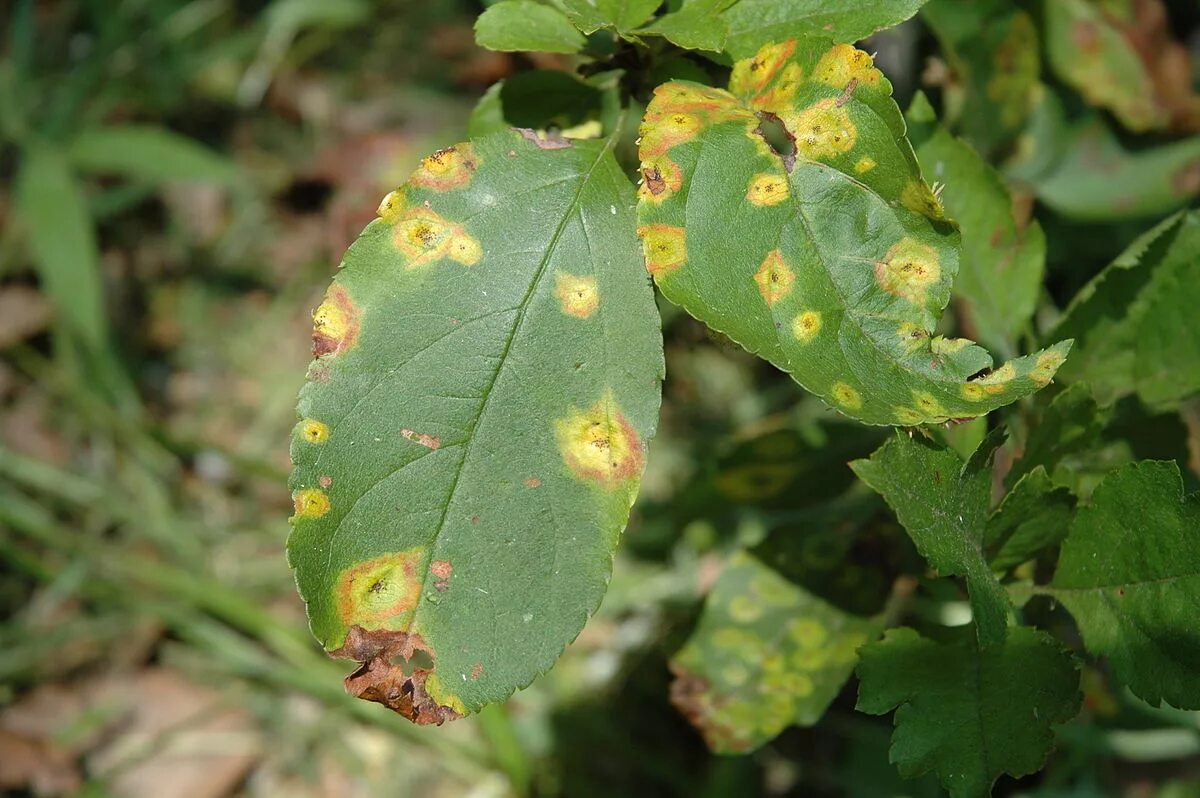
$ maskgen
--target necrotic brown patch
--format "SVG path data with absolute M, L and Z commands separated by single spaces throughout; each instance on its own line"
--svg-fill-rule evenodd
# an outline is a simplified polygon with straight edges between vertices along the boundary
M 432 664 L 424 668 L 421 661 L 433 663 L 435 659 L 433 651 L 419 635 L 398 631 L 377 630 L 371 631 L 353 624 L 342 647 L 329 653 L 332 657 L 355 660 L 360 666 L 345 679 L 345 687 L 348 693 L 358 698 L 379 703 L 419 725 L 437 725 L 462 717 L 466 712 L 460 703 L 443 696 L 447 703 L 459 703 L 458 707 L 442 705 L 430 693 L 426 686 L 433 674 Z
M 316 357 L 332 354 L 340 354 L 356 345 L 361 327 L 360 310 L 343 286 L 334 283 L 328 290 L 322 304 L 313 312 L 312 355 Z

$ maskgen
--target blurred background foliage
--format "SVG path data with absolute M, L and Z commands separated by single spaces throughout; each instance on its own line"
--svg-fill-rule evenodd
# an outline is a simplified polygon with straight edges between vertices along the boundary
M 669 382 L 644 487 L 603 608 L 553 671 L 507 704 L 439 729 L 421 728 L 341 693 L 346 664 L 328 660 L 310 638 L 285 560 L 287 443 L 308 353 L 309 316 L 346 246 L 423 154 L 500 122 L 569 128 L 604 114 L 601 75 L 580 91 L 567 55 L 495 53 L 475 47 L 471 25 L 483 6 L 467 0 L 7 0 L 0 8 L 0 789 L 15 795 L 161 796 L 938 795 L 936 781 L 900 782 L 887 758 L 890 720 L 855 714 L 852 681 L 814 729 L 792 728 L 750 757 L 716 757 L 669 702 L 668 660 L 682 647 L 729 552 L 745 547 L 809 590 L 858 613 L 878 610 L 896 573 L 919 571 L 914 551 L 878 497 L 856 485 L 845 462 L 871 453 L 884 433 L 845 422 L 772 369 L 664 305 Z M 1002 304 L 990 318 L 948 314 L 947 330 L 972 332 L 1001 351 L 1016 351 L 1051 328 L 1076 291 L 1162 215 L 1194 202 L 1200 187 L 1200 102 L 1196 99 L 1200 6 L 1185 0 L 1047 0 L 1041 3 L 931 1 L 916 19 L 869 40 L 903 107 L 921 90 L 941 121 L 999 168 L 1012 194 L 1012 220 L 1019 235 L 1035 218 L 1045 233 L 1045 282 L 1027 298 L 1035 326 L 1007 329 Z M 1050 767 L 1033 779 L 1000 781 L 998 793 L 1046 796 L 1200 796 L 1200 714 L 1149 708 L 1088 664 L 1083 715 L 1063 729 Z M 1179 460 L 1193 491 L 1200 471 L 1200 406 L 1193 400 L 1149 406 L 1136 396 L 1111 396 L 1101 410 L 1082 392 L 1046 393 L 1006 417 L 1016 445 L 1034 449 L 1057 481 L 1083 493 L 1109 468 L 1142 457 Z M 905 612 L 934 625 L 964 622 L 965 596 L 945 580 L 919 584 Z M 656 77 L 720 75 L 718 60 L 660 49 Z M 981 441 L 986 421 L 944 433 L 964 453 Z M 1037 624 L 1075 634 L 1060 609 L 1033 603 Z M 923 160 L 954 157 L 919 135 L 920 100 L 909 115 Z M 966 216 L 972 203 L 948 188 L 950 211 Z

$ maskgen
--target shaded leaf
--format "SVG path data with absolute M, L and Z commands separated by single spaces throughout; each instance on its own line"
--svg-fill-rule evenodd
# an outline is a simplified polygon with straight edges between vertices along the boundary
M 427 157 L 405 186 L 385 198 L 379 214 L 345 255 L 344 267 L 314 315 L 314 362 L 301 396 L 292 450 L 295 507 L 289 553 L 314 634 L 329 651 L 366 663 L 346 682 L 352 693 L 387 704 L 419 723 L 441 722 L 504 698 L 549 667 L 599 604 L 609 577 L 612 553 L 638 487 L 647 442 L 655 427 L 663 365 L 659 325 L 651 293 L 637 259 L 630 186 L 610 152 L 611 140 L 572 143 L 508 130 Z
M 991 569 L 1007 570 L 1032 558 L 1040 552 L 1061 542 L 1066 536 L 1075 506 L 1075 499 L 1069 490 L 1055 486 L 1042 466 L 1038 466 L 1019 479 L 987 521 L 984 538 L 986 547 L 992 552 L 988 558 Z
M 991 457 L 1002 439 L 993 436 L 984 442 L 969 461 L 964 463 L 953 450 L 899 431 L 867 460 L 854 460 L 850 465 L 859 478 L 883 496 L 909 534 L 919 551 L 941 575 L 963 575 L 967 580 L 971 604 L 981 645 L 988 646 L 1001 644 L 1005 637 L 1010 604 L 1007 594 L 989 568 L 983 552 L 991 492 Z
M 1200 338 L 1187 332 L 1194 326 L 1196 308 L 1200 306 L 1200 210 L 1175 215 L 1146 232 L 1077 294 L 1052 332 L 1054 336 L 1076 336 L 1079 349 L 1062 372 L 1063 380 L 1089 382 L 1101 404 L 1134 393 L 1150 406 L 1171 407 L 1200 391 Z
M 540 129 L 570 129 L 598 116 L 601 109 L 601 91 L 565 72 L 549 70 L 532 70 L 516 74 L 492 86 L 480 101 L 469 120 L 469 132 L 472 137 L 478 137 L 513 127 Z
M 726 50 L 736 58 L 749 57 L 765 44 L 803 37 L 818 37 L 840 43 L 849 43 L 865 38 L 879 30 L 896 25 L 915 15 L 926 0 L 737 0 L 723 15 L 730 29 Z
M 76 169 L 109 175 L 113 174 L 154 183 L 178 181 L 232 183 L 238 179 L 237 167 L 233 162 L 191 139 L 161 127 L 145 125 L 112 125 L 82 130 L 74 139 L 68 151 L 69 160 Z
M 964 631 L 953 634 L 948 642 L 934 642 L 907 628 L 889 630 L 883 639 L 860 650 L 858 710 L 877 715 L 896 709 L 890 759 L 907 778 L 933 771 L 952 796 L 986 796 L 1001 773 L 1020 777 L 1040 770 L 1053 745 L 1052 726 L 1072 719 L 1080 708 L 1079 675 L 1070 655 L 1048 634 L 1026 627 L 1016 627 L 1001 646 L 980 651 L 974 635 Z
M 1093 492 L 1091 503 L 1079 510 L 1063 548 L 1050 590 L 1078 621 L 1086 647 L 1095 655 L 1108 658 L 1116 674 L 1138 697 L 1156 706 L 1161 700 L 1181 708 L 1200 710 L 1200 630 L 1195 623 L 1200 606 L 1200 493 L 1185 497 L 1178 464 L 1170 461 L 1144 461 L 1127 465 L 1107 477 Z
M 789 42 L 770 46 L 734 67 L 729 93 L 682 81 L 659 86 L 642 125 L 639 222 L 648 268 L 665 296 L 705 323 L 789 373 L 802 385 L 848 416 L 867 423 L 912 425 L 980 415 L 1045 386 L 1065 357 L 1069 341 L 1012 362 L 977 380 L 993 364 L 990 355 L 969 341 L 934 338 L 933 331 L 958 267 L 959 238 L 921 174 L 887 81 L 865 53 L 846 45 Z M 777 118 L 797 149 L 784 158 L 769 145 L 759 125 Z
M 504 0 L 485 10 L 477 19 L 475 25 L 475 40 L 481 47 L 499 51 L 532 51 L 571 54 L 579 51 L 585 43 L 584 37 L 560 10 L 532 0 Z
M 1010 487 L 1027 474 L 1040 467 L 1052 475 L 1063 460 L 1071 455 L 1089 450 L 1097 443 L 1110 415 L 1108 411 L 1099 408 L 1087 383 L 1075 383 L 1056 395 L 1046 408 L 1036 416 L 1036 424 L 1025 441 L 1021 455 L 1014 463 L 1006 476 L 1006 483 Z
M 718 753 L 744 752 L 764 744 L 792 724 L 813 725 L 819 720 L 855 668 L 857 648 L 880 634 L 881 622 L 846 614 L 794 585 L 748 554 L 737 554 L 727 564 L 708 598 L 697 628 L 670 664 L 676 679 L 671 688 L 672 701 L 704 735 L 710 747 Z
M 945 184 L 941 197 L 948 214 L 959 223 L 962 242 L 962 258 L 959 272 L 953 287 L 955 295 L 963 301 L 966 323 L 985 344 L 1012 354 L 1017 335 L 1027 327 L 1035 309 L 1043 277 L 1045 258 L 1045 237 L 1038 222 L 1015 216 L 1012 198 L 1000 177 L 969 145 L 939 127 L 916 149 L 923 172 L 930 178 Z
M 637 35 L 628 35 L 649 20 L 661 3 L 661 0 L 558 0 L 572 22 L 580 31 L 589 34 L 603 28 L 612 29 L 624 37 L 636 40 Z

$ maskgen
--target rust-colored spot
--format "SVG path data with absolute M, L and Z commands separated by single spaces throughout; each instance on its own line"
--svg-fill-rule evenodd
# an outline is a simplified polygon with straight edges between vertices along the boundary
M 418 433 L 410 429 L 405 428 L 401 430 L 401 435 L 405 438 L 429 449 L 435 450 L 441 448 L 441 442 L 439 438 L 423 433 Z
M 691 140 L 703 129 L 704 123 L 698 115 L 681 111 L 647 115 L 639 130 L 641 137 L 640 151 L 645 157 L 660 156 L 675 146 Z
M 561 452 L 570 470 L 581 479 L 596 481 L 610 488 L 639 475 L 645 462 L 642 443 L 636 431 L 617 406 L 611 392 L 607 393 L 591 407 L 583 411 L 572 409 L 567 416 L 554 422 L 557 441 Z
M 642 185 L 639 190 L 639 196 L 642 200 L 657 204 L 674 195 L 682 187 L 682 173 L 679 165 L 664 155 L 648 156 L 641 164 Z
M 1029 377 L 1041 388 L 1050 382 L 1057 371 L 1065 361 L 1065 356 L 1057 352 L 1049 351 L 1042 353 L 1029 373 Z
M 760 173 L 751 178 L 747 191 L 746 198 L 752 204 L 759 207 L 776 205 L 786 200 L 790 193 L 787 179 L 783 174 L 769 173 Z
M 984 391 L 991 395 L 1002 393 L 1007 387 L 1009 383 L 1016 375 L 1015 367 L 1009 362 L 999 368 L 973 381 L 984 387 Z
M 443 560 L 435 560 L 430 564 L 430 569 L 436 578 L 445 580 L 451 577 L 453 570 L 453 566 L 449 561 Z
M 786 264 L 779 250 L 773 250 L 767 255 L 754 276 L 760 292 L 767 304 L 771 306 L 789 294 L 795 279 L 795 274 Z
M 647 270 L 656 277 L 662 276 L 679 268 L 687 260 L 686 235 L 683 228 L 662 224 L 652 224 L 637 228 L 637 232 L 642 241 Z
M 855 164 L 855 171 L 859 174 L 863 174 L 873 169 L 877 164 L 875 160 L 868 156 L 862 156 Z
M 476 240 L 460 225 L 452 224 L 428 207 L 419 206 L 400 213 L 395 222 L 394 240 L 398 249 L 407 257 L 407 268 L 412 269 L 446 257 L 468 266 L 476 264 L 482 255 L 482 249 Z
M 525 480 L 523 484 L 528 487 L 532 488 L 536 488 L 540 487 L 542 483 L 540 479 L 536 478 L 530 478 Z
M 874 65 L 872 57 L 867 53 L 848 44 L 838 44 L 825 53 L 813 68 L 812 78 L 817 81 L 843 91 L 852 83 L 873 86 L 878 85 L 883 78 L 882 74 Z
M 416 547 L 404 551 L 383 555 L 350 567 L 342 572 L 337 583 L 336 594 L 339 616 L 346 625 L 360 625 L 366 627 L 398 627 L 407 623 L 419 600 L 422 584 L 421 569 L 427 554 L 424 548 Z
M 315 444 L 323 444 L 329 439 L 330 431 L 329 427 L 325 424 L 319 421 L 312 419 L 305 419 L 301 425 L 301 434 L 304 439 L 310 443 Z
M 838 105 L 836 99 L 827 97 L 800 111 L 780 114 L 781 121 L 795 141 L 797 154 L 809 160 L 831 159 L 850 151 L 856 144 L 857 130 L 846 109 Z
M 801 84 L 803 76 L 802 69 L 798 63 L 792 62 L 787 64 L 766 90 L 754 97 L 750 102 L 751 107 L 760 111 L 777 113 L 790 107 Z
M 484 669 L 482 663 L 475 663 L 472 667 L 470 673 L 470 677 L 473 681 L 478 679 L 483 672 Z
M 410 179 L 410 184 L 437 191 L 445 191 L 467 185 L 479 165 L 479 160 L 475 153 L 471 144 L 467 143 L 442 149 L 423 159 L 419 167 Z
M 793 320 L 792 330 L 795 338 L 802 343 L 808 343 L 819 333 L 822 325 L 822 317 L 820 312 L 810 310 L 798 314 Z
M 564 137 L 560 133 L 538 131 L 528 128 L 517 128 L 517 130 L 524 139 L 533 143 L 542 150 L 557 150 L 569 148 L 573 145 L 570 140 Z
M 481 518 L 478 516 L 472 516 L 470 519 L 470 523 L 473 525 L 477 525 L 481 522 Z
M 905 238 L 890 248 L 883 260 L 876 263 L 875 270 L 876 281 L 883 290 L 921 306 L 926 302 L 929 288 L 937 283 L 941 277 L 938 252 L 930 246 L 911 238 Z
M 318 478 L 318 482 L 321 487 L 325 488 L 329 488 L 333 483 L 332 477 L 327 475 L 323 475 Z
M 328 497 L 322 490 L 309 488 L 298 491 L 293 495 L 294 511 L 294 518 L 319 518 L 325 515 L 331 508 L 331 503 Z
M 831 391 L 832 396 L 837 403 L 846 409 L 855 410 L 861 408 L 862 404 L 861 394 L 854 388 L 843 382 L 833 384 Z
M 600 299 L 597 282 L 595 276 L 580 276 L 558 271 L 555 276 L 555 286 L 554 295 L 559 301 L 563 313 L 577 318 L 586 319 L 599 307 Z
M 358 625 L 352 625 L 342 647 L 330 653 L 333 657 L 355 660 L 360 666 L 344 680 L 347 692 L 356 697 L 381 704 L 419 725 L 437 725 L 462 717 L 463 713 L 452 707 L 440 705 L 427 691 L 426 686 L 433 669 L 417 665 L 413 657 L 419 652 L 433 661 L 434 653 L 419 635 L 398 631 L 379 630 L 369 631 Z M 396 663 L 397 659 L 403 660 L 404 664 Z
M 795 39 L 778 44 L 772 43 L 764 45 L 752 58 L 739 60 L 734 65 L 729 84 L 730 93 L 742 96 L 757 94 L 767 86 L 792 55 L 797 45 Z
M 352 348 L 357 342 L 361 327 L 360 310 L 351 298 L 347 289 L 338 284 L 333 284 L 327 291 L 324 300 L 313 313 L 312 351 L 314 357 L 339 354 Z

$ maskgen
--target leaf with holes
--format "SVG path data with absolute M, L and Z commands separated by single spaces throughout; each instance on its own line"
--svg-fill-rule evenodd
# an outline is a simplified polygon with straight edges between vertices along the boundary
M 550 666 L 599 604 L 609 578 L 612 554 L 638 488 L 647 442 L 656 426 L 663 364 L 658 315 L 637 254 L 630 185 L 611 154 L 611 141 L 574 142 L 507 130 L 426 157 L 406 185 L 386 197 L 375 219 L 346 254 L 343 268 L 314 314 L 314 361 L 301 397 L 292 448 L 295 513 L 288 549 L 313 632 L 329 652 L 363 663 L 346 681 L 351 693 L 389 706 L 419 723 L 439 723 L 503 699 Z
M 921 174 L 888 82 L 874 66 L 869 55 L 850 46 L 791 41 L 765 47 L 754 57 L 735 64 L 728 93 L 681 80 L 659 86 L 646 112 L 640 147 L 642 181 L 638 218 L 647 266 L 664 295 L 699 319 L 792 375 L 799 383 L 847 415 L 867 423 L 910 425 L 977 416 L 1029 394 L 1048 383 L 1065 358 L 1069 341 L 992 370 L 992 357 L 971 342 L 932 335 L 958 268 L 959 236 Z M 761 125 L 779 121 L 796 151 L 784 157 L 769 144 Z

